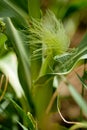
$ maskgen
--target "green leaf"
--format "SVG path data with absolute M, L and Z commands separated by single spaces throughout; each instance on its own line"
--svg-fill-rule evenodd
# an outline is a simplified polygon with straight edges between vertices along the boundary
M 0 33 L 0 58 L 4 55 L 6 54 L 7 50 L 5 47 L 5 43 L 7 39 L 6 35 L 2 33 Z
M 18 70 L 18 65 L 17 58 L 15 54 L 16 53 L 11 52 L 7 54 L 7 55 L 0 59 L 0 72 L 1 70 L 8 79 L 9 79 L 9 83 L 10 83 L 13 89 L 16 94 L 16 95 L 19 99 L 21 103 L 22 104 L 25 111 L 27 110 L 25 109 L 30 109 L 31 111 L 31 108 L 28 103 L 27 99 L 25 95 L 25 93 L 20 83 L 17 70 Z
M 87 59 L 87 34 L 86 34 L 81 42 L 78 46 L 78 47 L 71 51 L 72 52 L 66 53 L 64 54 L 59 56 L 55 56 L 54 59 L 56 61 L 55 65 L 56 64 L 55 70 L 56 74 L 60 74 L 58 75 L 62 74 L 66 74 L 70 72 L 80 60 L 85 59 Z
M 19 66 L 17 67 L 21 68 L 22 72 L 21 70 L 21 74 L 20 76 L 22 77 L 19 77 L 20 80 L 25 93 L 28 99 L 30 106 L 33 107 L 33 105 L 32 98 L 30 93 L 31 83 L 31 77 L 30 68 L 29 55 L 29 51 L 24 44 L 25 38 L 23 34 L 15 28 L 15 27 L 12 22 L 10 18 L 6 18 L 8 19 L 5 19 L 6 24 L 7 26 L 6 25 L 7 29 L 6 32 L 8 36 L 8 37 L 10 40 L 12 44 L 17 56 L 18 56 Z M 23 76 L 23 77 L 21 76 L 22 74 Z
M 10 100 L 13 104 L 21 118 L 24 120 L 25 124 L 27 127 L 28 128 L 31 130 L 36 130 L 36 123 L 33 119 L 32 121 L 31 115 L 32 116 L 28 111 L 28 114 L 25 113 L 22 108 L 18 105 L 17 104 L 16 102 L 11 99 Z
M 28 0 L 28 9 L 30 18 L 37 18 L 35 19 L 40 18 L 40 0 L 35 0 L 31 1 L 33 0 Z
M 20 83 L 18 79 L 18 75 L 17 70 L 18 65 L 16 56 L 12 51 L 11 53 L 7 53 L 9 54 L 4 57 L 0 59 L 0 69 L 6 76 L 7 77 L 9 78 L 9 81 L 16 93 L 17 97 L 19 97 L 19 98 L 24 95 L 24 93 Z
M 28 11 L 28 0 L 11 0 L 12 3 L 14 3 L 27 13 Z
M 24 11 L 21 7 L 20 9 L 20 5 L 18 5 L 14 2 L 11 0 L 0 0 L 0 17 L 14 17 L 18 20 L 16 21 L 22 24 L 24 24 L 28 23 L 28 15 L 25 11 L 25 9 Z
M 55 75 L 51 74 L 48 74 L 44 75 L 38 78 L 34 83 L 36 85 L 43 85 L 43 83 L 45 83 L 49 81 L 54 78 Z
M 81 96 L 75 89 L 71 84 L 68 84 L 68 87 L 70 92 L 72 96 L 76 102 L 80 107 L 87 116 L 87 104 L 83 98 Z
M 2 18 L 0 21 L 0 33 L 3 33 L 5 31 L 6 27 L 5 23 L 2 21 Z
M 82 122 L 80 123 L 79 121 L 79 123 L 72 126 L 69 130 L 73 130 L 77 129 L 82 128 L 86 129 L 87 127 L 87 122 Z
M 40 19 L 40 0 L 28 0 L 28 10 L 30 21 L 32 18 L 39 19 Z M 38 58 L 40 59 L 36 59 L 32 61 L 31 59 L 31 65 L 33 66 L 31 66 L 32 80 L 36 80 L 36 78 L 37 78 L 39 74 L 42 61 L 42 58 Z M 35 45 L 35 48 L 34 46 L 32 50 L 31 48 L 31 52 L 35 51 L 36 50 L 41 48 L 41 46 L 37 47 Z M 42 53 L 42 51 L 38 53 L 41 55 Z
M 67 10 L 65 13 L 65 16 L 64 17 L 70 16 L 72 14 L 78 11 L 78 13 L 81 9 L 82 10 L 87 7 L 87 0 L 81 0 L 77 1 L 79 0 L 73 0 L 75 1 L 71 1 Z
M 77 73 L 77 75 L 83 86 L 87 89 L 87 85 L 84 80 L 82 76 L 81 78 Z

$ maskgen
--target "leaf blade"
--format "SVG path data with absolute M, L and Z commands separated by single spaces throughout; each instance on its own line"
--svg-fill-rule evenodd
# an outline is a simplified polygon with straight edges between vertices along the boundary
M 55 70 L 54 75 L 55 73 L 59 75 L 63 74 L 67 74 L 74 68 L 77 63 L 81 60 L 87 59 L 87 32 L 83 39 L 80 43 L 78 47 L 73 50 L 71 51 L 73 52 L 71 52 L 66 55 L 66 53 L 62 55 L 58 56 L 57 60 L 56 58 L 56 62 L 57 70 L 55 66 Z M 55 56 L 54 59 L 55 61 Z

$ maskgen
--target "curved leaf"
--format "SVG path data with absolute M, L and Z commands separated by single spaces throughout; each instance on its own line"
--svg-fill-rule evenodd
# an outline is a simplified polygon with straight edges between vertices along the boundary
M 87 33 L 77 48 L 75 48 L 72 52 L 63 54 L 64 55 L 59 56 L 55 56 L 54 59 L 56 61 L 55 74 L 60 74 L 58 75 L 65 74 L 66 74 L 70 72 L 79 61 L 83 59 L 87 59 Z
M 18 57 L 21 61 L 21 65 L 23 65 L 24 72 L 25 78 L 26 76 L 26 81 L 29 89 L 30 85 L 31 86 L 30 71 L 30 67 L 28 57 L 27 51 L 24 45 L 24 41 L 23 37 L 18 30 L 14 27 L 13 23 L 12 23 L 10 18 L 7 18 L 6 21 L 7 27 L 6 25 L 7 29 L 7 34 L 14 48 L 16 53 L 18 56 Z
M 72 126 L 69 130 L 75 130 L 79 128 L 82 128 L 87 129 L 87 122 L 82 122 L 77 124 L 76 124 Z
M 31 107 L 32 109 L 32 106 L 34 110 L 34 108 L 33 103 L 30 90 L 31 88 L 31 78 L 30 67 L 29 56 L 28 58 L 29 54 L 29 49 L 27 52 L 28 47 L 27 49 L 26 46 L 24 44 L 25 39 L 23 38 L 25 38 L 23 34 L 15 28 L 10 18 L 6 18 L 5 20 L 6 24 L 6 33 L 12 44 L 17 56 L 18 56 L 19 63 L 20 63 L 18 67 L 20 67 L 22 71 L 21 70 L 21 75 L 22 73 L 23 77 L 19 77 L 19 78 L 21 82 L 21 84 L 28 100 Z
M 18 79 L 17 68 L 18 67 L 16 55 L 14 53 L 10 53 L 4 57 L 0 59 L 0 69 L 6 76 L 7 77 L 9 78 L 9 81 L 15 91 L 18 98 L 22 98 L 20 97 L 24 96 L 24 93 L 20 83 Z

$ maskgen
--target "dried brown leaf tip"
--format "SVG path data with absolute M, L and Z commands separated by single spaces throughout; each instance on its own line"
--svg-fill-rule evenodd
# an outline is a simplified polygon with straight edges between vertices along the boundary
M 2 100 L 6 92 L 8 84 L 8 78 L 3 75 L 2 75 L 0 79 L 0 102 Z

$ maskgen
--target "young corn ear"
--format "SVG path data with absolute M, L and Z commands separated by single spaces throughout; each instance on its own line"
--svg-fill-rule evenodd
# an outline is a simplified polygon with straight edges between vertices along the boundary
M 57 19 L 54 14 L 53 12 L 52 14 L 52 12 L 48 10 L 46 13 L 45 17 L 44 15 L 43 18 L 40 20 L 38 20 L 32 19 L 31 26 L 29 28 L 30 35 L 29 36 L 30 44 L 34 46 L 38 46 L 40 44 L 44 45 L 42 46 L 42 50 L 45 50 L 47 56 L 48 54 L 49 56 L 49 53 L 53 55 L 53 56 L 62 54 L 63 53 L 68 49 L 70 41 L 69 43 L 69 39 L 65 32 L 64 28 L 61 22 L 58 20 Z M 37 53 L 39 51 L 38 49 Z

